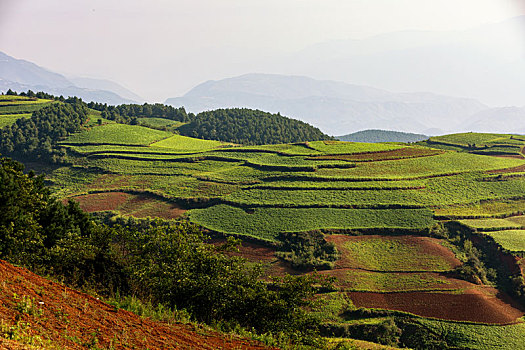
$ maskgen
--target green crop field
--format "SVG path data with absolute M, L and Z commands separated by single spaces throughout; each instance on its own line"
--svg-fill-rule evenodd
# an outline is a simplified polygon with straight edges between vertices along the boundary
M 506 140 L 510 140 L 510 135 L 502 134 L 478 133 L 461 133 L 457 134 L 453 134 L 441 136 L 431 137 L 430 139 L 431 141 L 444 142 L 456 144 L 464 146 L 475 144 L 478 145 L 492 143 L 502 143 Z
M 23 114 L 10 114 L 0 115 L 0 128 L 4 127 L 5 126 L 11 125 L 16 122 L 16 120 L 23 118 L 27 118 L 31 117 L 31 113 L 25 113 Z
M 248 212 L 242 209 L 226 205 L 217 205 L 204 209 L 194 209 L 189 212 L 190 220 L 212 230 L 225 233 L 253 236 L 268 240 L 274 240 L 279 232 L 297 232 L 321 229 L 347 230 L 354 229 L 381 228 L 416 229 L 429 228 L 433 223 L 432 212 L 426 209 L 388 209 L 378 210 L 356 209 L 306 208 L 302 209 L 286 208 L 256 208 Z
M 387 272 L 392 271 L 401 272 L 422 271 L 443 272 L 452 270 L 454 267 L 450 260 L 440 254 L 428 252 L 423 243 L 396 237 L 378 236 L 364 236 L 357 239 L 353 239 L 346 242 L 341 246 L 342 253 L 346 256 L 349 261 L 345 266 L 355 268 L 377 271 L 383 271 Z
M 211 150 L 228 145 L 230 144 L 219 141 L 205 140 L 197 139 L 179 135 L 174 135 L 170 137 L 155 143 L 151 144 L 152 147 L 159 148 L 165 148 L 188 151 L 204 151 Z
M 35 100 L 25 100 L 21 99 L 14 101 L 10 101 L 5 99 L 0 101 L 0 115 L 9 114 L 20 114 L 31 113 L 40 109 L 52 103 L 57 103 L 50 100 L 39 99 Z
M 172 136 L 171 133 L 164 131 L 156 130 L 135 125 L 115 124 L 105 124 L 107 125 L 96 126 L 69 137 L 63 142 L 69 144 L 114 144 L 147 145 Z
M 379 143 L 360 143 L 337 141 L 317 141 L 313 142 L 308 142 L 308 147 L 312 149 L 320 152 L 326 154 L 349 154 L 367 152 L 376 152 L 392 150 L 403 148 L 405 145 L 401 144 Z
M 489 231 L 510 229 L 521 228 L 524 226 L 523 225 L 512 221 L 508 219 L 465 219 L 459 221 L 468 226 L 481 231 Z
M 515 200 L 498 200 L 494 201 L 477 203 L 470 206 L 461 206 L 447 207 L 436 209 L 435 211 L 437 215 L 448 216 L 460 218 L 476 217 L 485 218 L 501 216 L 502 217 L 508 216 L 520 212 L 525 212 L 525 199 L 517 199 Z
M 486 232 L 486 234 L 492 237 L 502 248 L 511 252 L 517 253 L 521 253 L 525 252 L 525 230 L 505 230 L 501 231 Z
M 445 335 L 455 346 L 462 348 L 485 350 L 510 349 L 519 349 L 523 348 L 525 336 L 525 323 L 520 323 L 511 325 L 497 326 L 442 321 L 426 319 L 418 319 L 418 322 L 427 327 L 434 332 Z
M 163 127 L 171 127 L 176 128 L 184 124 L 183 122 L 162 118 L 157 118 L 151 117 L 149 118 L 137 118 L 137 119 L 139 123 L 144 125 L 158 128 Z

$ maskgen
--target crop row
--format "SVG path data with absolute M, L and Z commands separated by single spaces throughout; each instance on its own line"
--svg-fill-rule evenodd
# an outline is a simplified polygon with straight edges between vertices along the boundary
M 388 228 L 411 229 L 421 229 L 430 227 L 433 223 L 432 212 L 427 209 L 379 209 L 374 210 L 362 209 L 307 208 L 303 209 L 285 208 L 256 208 L 249 213 L 240 208 L 221 204 L 207 208 L 190 210 L 189 216 L 192 221 L 214 231 L 226 233 L 252 236 L 273 241 L 280 232 L 297 232 L 321 229 L 334 229 L 347 230 L 365 228 Z

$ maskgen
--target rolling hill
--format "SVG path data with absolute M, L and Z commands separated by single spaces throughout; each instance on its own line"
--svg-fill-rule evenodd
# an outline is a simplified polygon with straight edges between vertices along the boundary
M 147 218 L 184 219 L 215 238 L 214 244 L 231 235 L 244 241 L 238 252 L 229 252 L 267 263 L 261 267 L 264 278 L 282 277 L 290 273 L 305 276 L 336 277 L 333 288 L 319 289 L 316 298 L 325 301 L 321 309 L 313 311 L 323 321 L 320 328 L 323 336 L 355 338 L 411 348 L 441 348 L 501 349 L 520 347 L 525 333 L 525 285 L 522 283 L 525 257 L 525 138 L 510 134 L 463 133 L 431 137 L 428 141 L 417 143 L 358 143 L 333 140 L 305 141 L 272 145 L 242 145 L 182 136 L 175 133 L 199 118 L 180 109 L 156 106 L 155 123 L 137 123 L 133 115 L 134 107 L 126 106 L 101 108 L 100 112 L 73 100 L 35 111 L 26 129 L 39 128 L 39 132 L 22 133 L 16 125 L 2 129 L 2 148 L 14 143 L 27 159 L 32 151 L 34 158 L 46 167 L 46 179 L 54 196 L 64 202 L 76 201 L 80 208 L 93 213 L 97 220 L 112 225 L 141 225 L 148 222 Z M 6 95 L 3 104 L 7 112 L 33 104 L 50 102 Z M 47 142 L 48 120 L 61 115 L 64 130 Z M 172 128 L 158 128 L 164 114 L 179 116 L 186 120 Z M 104 252 L 127 252 L 126 239 L 120 236 L 119 250 L 109 250 L 94 244 L 105 258 Z M 171 244 L 158 244 L 157 235 L 151 245 L 146 244 L 154 254 Z M 131 235 L 145 241 L 135 242 L 129 248 L 142 249 L 149 236 Z M 137 108 L 141 121 L 149 119 L 146 112 L 151 105 Z M 243 119 L 232 113 L 229 125 Z M 85 247 L 80 240 L 78 245 L 62 244 L 60 247 Z M 227 133 L 206 122 L 210 130 Z M 59 155 L 60 157 L 35 157 L 40 154 Z M 269 132 L 262 124 L 256 132 Z M 18 222 L 27 218 L 23 215 L 14 216 Z M 153 277 L 158 278 L 165 273 L 165 268 Z
M 475 100 L 455 98 L 426 93 L 393 93 L 383 90 L 331 81 L 321 81 L 305 77 L 262 74 L 249 74 L 241 76 L 217 81 L 209 81 L 194 88 L 182 97 L 169 99 L 165 103 L 177 106 L 185 106 L 189 111 L 196 112 L 219 108 L 242 107 L 259 109 L 292 117 L 313 124 L 328 134 L 338 134 L 366 129 L 386 129 L 423 133 L 430 129 L 452 130 L 471 115 L 488 108 Z

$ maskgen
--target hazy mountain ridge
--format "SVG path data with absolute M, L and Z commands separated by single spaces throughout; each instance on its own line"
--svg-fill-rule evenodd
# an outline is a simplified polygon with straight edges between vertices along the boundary
M 272 66 L 274 72 L 285 72 L 289 74 L 305 75 L 315 78 L 347 81 L 361 85 L 370 85 L 394 91 L 428 91 L 455 96 L 469 96 L 494 106 L 503 105 L 522 105 L 525 98 L 525 48 L 514 44 L 522 40 L 522 34 L 525 29 L 525 15 L 497 23 L 484 25 L 469 30 L 445 32 L 419 31 L 405 31 L 388 33 L 360 40 L 342 40 L 318 43 L 288 56 L 277 59 Z
M 48 70 L 28 61 L 14 58 L 4 53 L 0 52 L 0 91 L 4 92 L 10 89 L 17 91 L 24 91 L 31 90 L 36 91 L 42 91 L 56 95 L 71 96 L 77 96 L 88 102 L 93 101 L 111 104 L 119 104 L 137 102 L 132 98 L 134 94 L 128 90 L 122 87 L 118 88 L 118 84 L 104 80 L 95 79 L 75 78 L 76 84 L 62 75 Z M 126 93 L 127 97 L 124 97 L 113 90 Z M 107 87 L 101 89 L 100 86 Z
M 387 129 L 421 133 L 425 133 L 428 129 L 435 128 L 445 131 L 451 130 L 472 115 L 489 108 L 476 100 L 443 96 L 430 93 L 394 93 L 384 90 L 332 81 L 318 80 L 300 76 L 288 76 L 268 74 L 249 74 L 217 81 L 209 81 L 199 85 L 181 97 L 168 99 L 165 103 L 177 106 L 185 106 L 189 111 L 196 112 L 212 109 L 232 107 L 244 107 L 264 110 L 274 113 L 279 112 L 290 117 L 302 120 L 320 127 L 324 131 L 331 134 L 349 133 L 365 129 Z
M 371 143 L 384 142 L 415 142 L 425 140 L 429 138 L 427 135 L 410 133 L 401 132 L 388 130 L 370 129 L 372 130 L 365 130 L 346 135 L 340 136 L 335 137 L 341 141 L 360 142 L 367 142 Z

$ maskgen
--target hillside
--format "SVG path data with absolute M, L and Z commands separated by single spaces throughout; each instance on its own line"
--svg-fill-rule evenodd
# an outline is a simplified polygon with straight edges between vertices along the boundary
M 10 349 L 12 345 L 21 348 L 25 345 L 48 349 L 90 349 L 96 348 L 129 349 L 135 348 L 162 349 L 170 348 L 187 349 L 230 349 L 234 348 L 251 349 L 265 349 L 269 348 L 257 342 L 230 335 L 222 334 L 199 325 L 174 321 L 166 322 L 157 321 L 134 314 L 103 302 L 96 298 L 43 278 L 23 268 L 16 267 L 0 259 L 0 278 L 3 282 L 3 287 L 0 293 L 0 317 L 2 321 L 2 328 L 0 332 L 0 348 Z M 14 340 L 8 343 L 5 338 Z
M 473 99 L 462 99 L 426 93 L 394 93 L 384 90 L 332 81 L 317 80 L 301 76 L 292 76 L 261 74 L 248 74 L 217 81 L 209 81 L 195 87 L 182 97 L 168 99 L 165 103 L 177 106 L 184 106 L 190 111 L 195 113 L 211 109 L 239 107 L 258 109 L 274 113 L 280 112 L 284 115 L 304 121 L 317 126 L 323 131 L 330 134 L 339 134 L 368 129 L 388 129 L 424 133 L 427 129 L 436 128 L 443 130 L 453 130 L 461 121 L 487 107 Z
M 197 116 L 164 106 L 120 106 L 94 111 L 76 101 L 69 101 L 60 110 L 64 119 L 79 127 L 52 141 L 52 149 L 61 149 L 62 156 L 45 177 L 54 195 L 65 203 L 72 200 L 103 222 L 110 224 L 139 225 L 139 218 L 153 217 L 188 220 L 219 240 L 231 235 L 244 241 L 239 253 L 231 254 L 266 263 L 260 269 L 262 281 L 291 274 L 307 278 L 318 276 L 335 278 L 334 287 L 318 290 L 315 297 L 326 302 L 324 308 L 314 311 L 321 321 L 319 330 L 324 336 L 353 338 L 412 348 L 451 348 L 494 349 L 518 347 L 524 336 L 525 286 L 523 282 L 525 159 L 522 152 L 525 141 L 516 135 L 467 133 L 438 136 L 417 144 L 387 143 L 360 143 L 326 140 L 264 145 L 240 145 L 173 134 L 178 130 L 132 125 L 136 113 L 144 121 L 155 110 L 155 124 L 164 115 L 185 116 L 190 124 Z M 149 259 L 142 247 L 161 247 L 174 256 L 155 265 L 177 262 L 179 252 L 170 244 L 157 244 L 162 231 L 152 230 L 147 236 L 103 233 L 102 237 L 126 243 L 115 251 L 122 255 L 135 248 L 139 251 L 115 261 L 128 261 L 131 257 Z M 217 286 L 206 277 L 198 280 L 197 290 L 190 284 L 179 290 L 168 282 L 170 294 L 154 287 L 158 299 L 166 298 L 179 307 L 192 299 L 202 306 L 202 295 L 194 291 Z M 226 300 L 224 314 L 235 315 L 244 307 L 250 310 L 259 305 L 243 293 L 244 302 Z M 239 281 L 224 277 L 232 291 L 227 297 L 235 298 Z M 206 316 L 209 309 L 190 304 L 193 310 Z M 112 261 L 105 248 L 96 248 L 101 256 Z M 185 252 L 208 251 L 199 244 L 199 249 L 181 249 Z M 240 278 L 248 275 L 228 272 L 225 276 Z M 133 236 L 154 241 L 135 242 Z M 36 143 L 35 154 L 39 153 L 43 144 Z M 84 107 L 88 120 L 82 119 Z M 262 126 L 256 131 L 269 132 Z
M 428 136 L 420 134 L 414 134 L 395 131 L 385 130 L 364 130 L 358 132 L 342 136 L 338 136 L 337 139 L 342 141 L 375 143 L 380 142 L 402 142 L 404 143 L 421 141 L 429 138 Z

